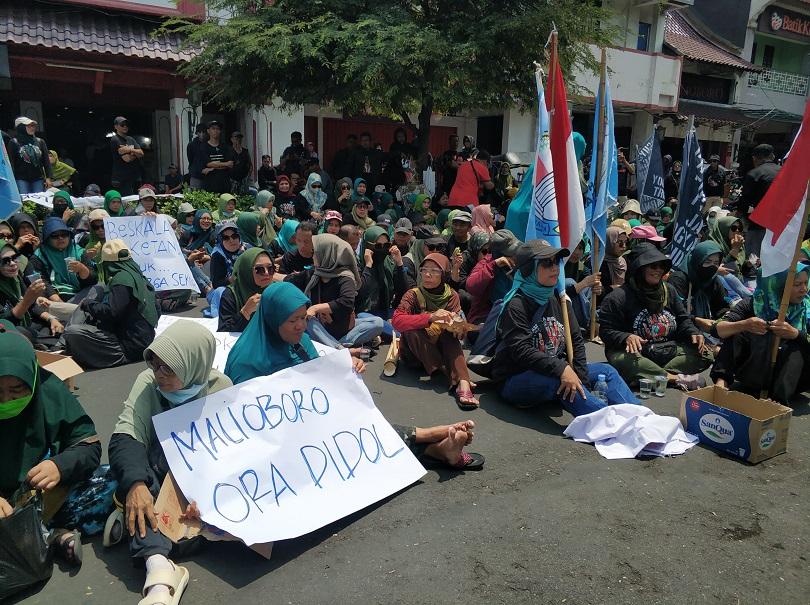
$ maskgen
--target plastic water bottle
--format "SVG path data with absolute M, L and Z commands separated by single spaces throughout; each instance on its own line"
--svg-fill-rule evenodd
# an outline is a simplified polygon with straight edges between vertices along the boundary
M 606 376 L 603 374 L 599 374 L 597 377 L 597 381 L 591 391 L 591 393 L 594 397 L 598 399 L 606 405 L 608 405 L 608 400 L 607 396 L 608 386 L 606 380 Z

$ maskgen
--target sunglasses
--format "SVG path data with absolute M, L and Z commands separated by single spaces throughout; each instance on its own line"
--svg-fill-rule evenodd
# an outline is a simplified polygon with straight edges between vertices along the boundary
M 730 232 L 741 232 L 743 231 L 743 227 L 739 225 L 732 225 L 734 226 L 730 227 Z
M 20 255 L 18 254 L 15 254 L 1 258 L 0 259 L 0 266 L 9 266 L 14 263 L 16 263 Z
M 426 244 L 427 247 L 429 251 L 433 252 L 434 251 L 441 251 L 446 249 L 446 244 Z
M 344 185 L 339 188 L 342 190 L 350 190 L 350 186 L 346 185 Z
M 555 256 L 554 258 L 539 259 L 538 264 L 541 267 L 548 269 L 558 265 L 558 260 Z
M 228 241 L 238 241 L 241 239 L 239 233 L 231 235 L 223 234 L 221 238 L 223 242 Z
M 253 267 L 254 274 L 259 275 L 273 275 L 275 271 L 275 267 L 272 265 L 257 265 Z
M 95 222 L 91 223 L 91 229 L 95 231 L 98 230 L 103 230 L 104 226 L 103 222 Z
M 164 363 L 158 363 L 154 355 L 150 353 L 146 361 L 147 366 L 156 374 L 159 372 L 166 376 L 174 376 L 175 372 L 169 366 Z
M 70 234 L 67 232 L 56 232 L 52 234 L 51 234 L 50 238 L 53 239 L 65 239 L 70 237 Z

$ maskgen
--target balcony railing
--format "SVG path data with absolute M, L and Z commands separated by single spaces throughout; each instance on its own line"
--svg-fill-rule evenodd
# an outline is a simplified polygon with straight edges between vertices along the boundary
M 805 75 L 783 72 L 770 69 L 766 69 L 761 72 L 749 72 L 748 77 L 748 85 L 774 91 L 801 96 L 806 96 L 808 92 L 808 86 L 810 81 L 810 77 Z

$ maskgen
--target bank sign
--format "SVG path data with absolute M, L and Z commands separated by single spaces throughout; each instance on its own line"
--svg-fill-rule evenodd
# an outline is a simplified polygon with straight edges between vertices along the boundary
M 810 42 L 810 15 L 806 15 L 787 10 L 777 7 L 772 7 L 764 12 L 759 18 L 758 27 L 759 31 L 808 42 Z

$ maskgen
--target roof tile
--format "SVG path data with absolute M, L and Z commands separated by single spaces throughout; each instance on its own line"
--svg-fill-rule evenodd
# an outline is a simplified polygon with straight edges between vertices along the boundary
M 726 50 L 709 40 L 697 31 L 684 17 L 679 11 L 669 10 L 666 14 L 665 43 L 679 54 L 693 60 L 723 65 L 747 71 L 760 71 L 762 68 L 753 64 Z

